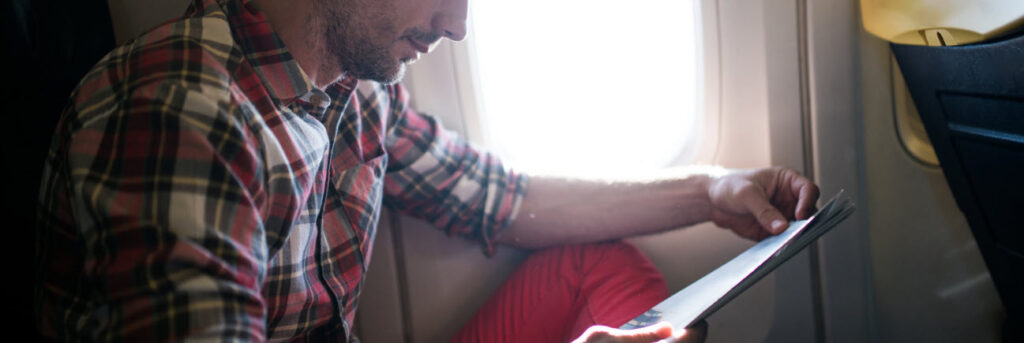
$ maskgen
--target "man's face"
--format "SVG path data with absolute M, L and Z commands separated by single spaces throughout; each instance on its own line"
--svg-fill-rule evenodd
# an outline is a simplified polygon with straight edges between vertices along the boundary
M 442 37 L 460 41 L 465 35 L 466 0 L 314 0 L 314 17 L 322 22 L 312 27 L 321 27 L 327 55 L 341 65 L 345 71 L 361 79 L 368 79 L 390 84 L 399 81 L 404 74 L 405 64 L 414 62 L 420 54 L 429 52 Z

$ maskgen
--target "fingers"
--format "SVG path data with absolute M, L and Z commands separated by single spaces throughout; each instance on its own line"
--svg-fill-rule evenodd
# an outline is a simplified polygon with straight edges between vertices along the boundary
M 625 331 L 626 335 L 618 337 L 621 338 L 620 342 L 631 343 L 647 343 L 654 342 L 658 340 L 670 337 L 673 331 L 671 325 L 665 322 L 663 322 L 647 327 L 634 330 Z
M 708 326 L 706 320 L 702 320 L 691 327 L 690 327 L 685 330 L 685 334 L 677 342 L 684 343 L 697 343 L 704 342 L 706 339 L 708 330 Z
M 573 341 L 573 343 L 597 343 L 601 342 L 618 343 L 648 343 L 657 341 L 672 336 L 672 328 L 670 324 L 663 322 L 651 326 L 633 330 L 623 330 L 611 328 L 604 326 L 593 326 L 587 329 L 581 337 Z
M 706 340 L 708 329 L 707 321 L 701 320 L 701 321 L 688 328 L 683 330 L 682 334 L 659 341 L 656 343 L 702 343 Z
M 790 186 L 791 191 L 797 195 L 798 199 L 794 214 L 797 219 L 806 219 L 809 217 L 816 211 L 815 204 L 820 196 L 819 189 L 815 184 L 808 179 L 802 176 L 797 174 L 792 179 Z M 795 174 L 797 172 L 789 171 Z
M 740 201 L 755 218 L 761 226 L 767 231 L 773 234 L 781 233 L 787 227 L 788 222 L 781 212 L 770 203 L 763 190 L 752 186 L 749 191 L 740 194 Z

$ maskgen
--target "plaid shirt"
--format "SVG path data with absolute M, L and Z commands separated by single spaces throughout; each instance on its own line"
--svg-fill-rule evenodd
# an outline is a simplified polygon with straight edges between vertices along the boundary
M 524 193 L 526 178 L 503 167 L 493 155 L 476 150 L 441 128 L 436 120 L 409 110 L 404 88 L 345 78 L 322 90 L 314 88 L 255 5 L 243 0 L 200 0 L 191 6 L 185 18 L 162 25 L 110 53 L 82 80 L 60 122 L 47 160 L 41 193 L 37 295 L 40 330 L 51 339 L 100 341 L 229 340 L 347 340 L 367 266 L 382 204 L 428 220 L 447 231 L 481 240 L 490 254 L 498 231 L 509 224 Z

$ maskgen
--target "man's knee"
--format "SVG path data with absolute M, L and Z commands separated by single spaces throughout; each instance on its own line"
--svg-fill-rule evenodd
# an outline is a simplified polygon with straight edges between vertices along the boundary
M 632 244 L 619 240 L 585 245 L 580 246 L 581 251 L 580 256 L 585 269 L 590 270 L 594 268 L 627 269 L 637 269 L 645 271 L 654 271 L 660 278 L 660 274 L 645 254 Z
M 584 250 L 584 254 L 594 256 L 590 257 L 603 261 L 620 261 L 624 264 L 635 263 L 650 264 L 649 259 L 637 248 L 631 244 L 621 240 L 610 241 L 592 244 L 581 245 L 580 248 Z
M 652 283 L 664 288 L 664 280 L 662 276 L 644 253 L 631 244 L 620 240 L 588 244 L 562 246 L 543 250 L 534 253 L 529 262 L 542 264 L 549 266 L 558 265 L 564 274 L 569 273 L 577 274 L 581 277 L 599 278 L 620 276 L 634 279 L 639 282 Z

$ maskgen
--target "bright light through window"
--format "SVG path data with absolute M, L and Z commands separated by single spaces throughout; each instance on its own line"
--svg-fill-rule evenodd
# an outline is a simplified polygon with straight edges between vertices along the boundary
M 696 97 L 697 73 L 694 4 L 687 0 L 523 0 L 511 1 L 477 0 L 471 2 L 475 49 L 487 140 L 511 165 L 534 172 L 587 176 L 625 174 L 667 166 L 677 160 L 691 137 L 698 113 Z

